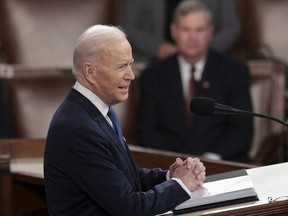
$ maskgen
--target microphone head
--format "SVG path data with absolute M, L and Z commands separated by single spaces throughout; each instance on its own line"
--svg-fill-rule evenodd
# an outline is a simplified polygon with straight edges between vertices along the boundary
M 213 99 L 204 97 L 196 97 L 192 99 L 190 103 L 190 111 L 193 113 L 200 115 L 205 115 L 209 116 L 213 115 L 214 111 L 215 101 Z

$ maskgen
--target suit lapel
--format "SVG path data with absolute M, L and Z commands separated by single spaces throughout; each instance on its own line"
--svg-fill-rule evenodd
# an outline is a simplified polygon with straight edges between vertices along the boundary
M 118 149 L 126 160 L 127 164 L 130 168 L 130 170 L 134 178 L 135 184 L 138 190 L 142 189 L 141 188 L 141 186 L 137 170 L 135 164 L 135 163 L 131 154 L 128 146 L 126 143 L 126 141 L 124 141 L 125 147 L 126 149 L 123 148 L 122 144 L 117 135 L 113 129 L 106 120 L 104 117 L 104 122 L 101 117 L 101 119 L 96 119 L 96 121 L 99 121 L 100 126 L 107 135 Z
M 219 58 L 218 60 L 214 53 L 214 52 L 210 50 L 206 61 L 203 73 L 201 80 L 198 84 L 196 88 L 196 96 L 205 96 L 209 97 L 211 90 L 212 92 L 213 87 L 214 86 L 211 86 L 216 84 L 218 79 L 219 79 L 219 70 L 218 72 L 219 64 Z M 213 80 L 213 82 L 210 81 Z
M 81 106 L 90 114 L 92 119 L 95 121 L 97 121 L 99 125 L 103 132 L 104 133 L 108 136 L 113 144 L 114 144 L 121 154 L 125 159 L 135 180 L 137 189 L 140 190 L 140 185 L 139 178 L 135 164 L 127 146 L 126 142 L 125 141 L 126 151 L 123 147 L 117 135 L 114 130 L 110 125 L 105 118 L 101 113 L 89 100 L 76 90 L 72 88 L 67 97 L 77 103 Z
M 127 149 L 124 149 L 117 135 L 114 130 L 103 116 L 103 118 L 100 117 L 95 119 L 99 123 L 100 127 L 103 131 L 110 139 L 117 148 L 125 158 L 126 160 L 130 158 L 127 157 Z M 128 147 L 125 144 L 126 148 Z

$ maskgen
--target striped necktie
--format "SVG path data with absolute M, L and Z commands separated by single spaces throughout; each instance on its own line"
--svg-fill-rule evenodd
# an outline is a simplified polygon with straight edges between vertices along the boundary
M 113 108 L 111 107 L 109 107 L 108 114 L 107 114 L 110 119 L 112 122 L 114 131 L 115 131 L 118 136 L 119 140 L 121 141 L 122 145 L 126 151 L 126 149 L 122 133 L 119 121 L 118 120 L 117 116 Z

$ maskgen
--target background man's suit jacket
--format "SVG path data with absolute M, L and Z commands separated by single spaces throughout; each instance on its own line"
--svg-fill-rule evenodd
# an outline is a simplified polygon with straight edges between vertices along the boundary
M 189 195 L 185 191 L 176 181 L 172 180 L 165 181 L 167 172 L 159 169 L 150 170 L 142 169 L 136 167 L 127 146 L 126 151 L 122 146 L 115 132 L 97 108 L 86 98 L 80 93 L 73 88 L 67 97 L 55 114 L 50 124 L 45 151 L 44 164 L 45 186 L 48 206 L 50 215 L 89 215 L 93 216 L 110 215 L 152 215 L 170 210 L 180 203 L 188 199 Z M 164 182 L 156 187 L 153 186 L 162 182 Z M 150 190 L 146 193 L 141 192 Z
M 138 124 L 139 141 L 140 145 L 179 152 L 197 154 L 202 154 L 206 152 L 213 152 L 221 155 L 224 159 L 247 162 L 247 155 L 251 142 L 253 131 L 253 121 L 251 117 L 229 116 L 206 116 L 192 115 L 192 124 L 188 126 L 185 110 L 185 103 L 180 75 L 180 71 L 176 54 L 152 66 L 142 73 L 141 78 L 141 96 L 139 109 Z M 251 99 L 249 90 L 250 80 L 248 69 L 246 65 L 236 60 L 223 56 L 216 52 L 210 50 L 206 62 L 201 81 L 196 84 L 196 90 L 195 97 L 199 96 L 213 98 L 217 102 L 237 108 L 250 111 L 252 110 Z

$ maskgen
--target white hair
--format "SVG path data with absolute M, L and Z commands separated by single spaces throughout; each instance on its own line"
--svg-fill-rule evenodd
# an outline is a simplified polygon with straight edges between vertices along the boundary
M 185 0 L 180 3 L 179 4 L 176 8 L 173 15 L 173 21 L 174 23 L 178 21 L 179 17 L 180 17 L 189 13 L 195 12 L 198 11 L 203 11 L 206 15 L 209 25 L 213 25 L 212 20 L 212 15 L 211 11 L 206 5 L 206 4 L 198 0 Z
M 88 61 L 93 62 L 93 64 L 97 66 L 100 53 L 103 46 L 104 45 L 112 41 L 119 40 L 126 38 L 126 35 L 120 27 L 115 26 L 101 25 L 97 24 L 97 25 L 92 26 L 85 31 L 79 38 L 77 43 L 74 49 L 73 62 L 73 69 L 72 71 L 74 75 L 82 71 L 82 67 L 84 62 Z

